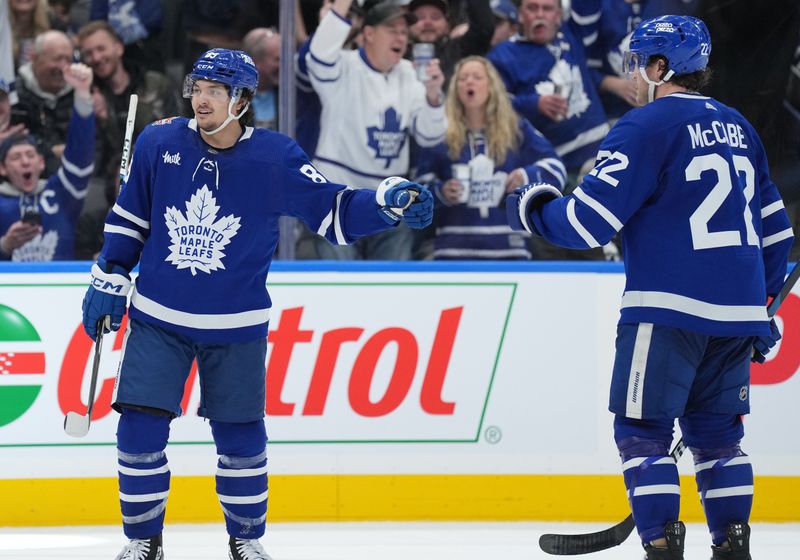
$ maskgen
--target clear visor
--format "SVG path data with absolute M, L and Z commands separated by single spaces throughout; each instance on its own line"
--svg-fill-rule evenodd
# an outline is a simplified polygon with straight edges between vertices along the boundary
M 640 57 L 638 53 L 634 52 L 626 51 L 623 57 L 623 64 L 622 66 L 623 74 L 629 78 L 632 78 L 633 74 L 636 72 L 638 67 L 645 66 L 646 60 L 642 60 L 647 57 Z
M 182 94 L 184 98 L 190 99 L 201 95 L 205 95 L 216 100 L 226 100 L 229 96 L 229 88 L 223 84 L 216 82 L 196 79 L 190 75 L 186 75 L 183 84 Z M 233 88 L 234 97 L 238 97 L 240 92 L 240 88 Z M 198 84 L 197 81 L 203 81 L 203 84 Z

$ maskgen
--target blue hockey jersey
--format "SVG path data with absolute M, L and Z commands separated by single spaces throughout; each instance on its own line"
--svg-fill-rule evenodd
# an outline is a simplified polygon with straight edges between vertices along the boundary
M 521 167 L 527 175 L 527 182 L 547 182 L 563 188 L 566 180 L 566 172 L 552 145 L 526 120 L 520 119 L 521 138 L 517 150 L 509 151 L 504 162 L 494 165 L 492 170 L 483 177 L 473 176 L 470 187 L 470 197 L 467 203 L 452 205 L 441 195 L 441 186 L 452 177 L 452 165 L 458 163 L 471 164 L 476 169 L 480 168 L 475 162 L 479 155 L 486 159 L 486 146 L 482 131 L 469 131 L 467 140 L 458 159 L 454 161 L 449 157 L 447 144 L 443 143 L 431 148 L 420 148 L 417 180 L 424 183 L 436 194 L 439 203 L 436 209 L 436 233 L 433 256 L 437 259 L 531 259 L 527 238 L 523 233 L 512 231 L 507 223 L 503 207 L 505 196 L 505 181 L 511 171 Z
M 312 166 L 305 154 L 290 137 L 268 130 L 247 127 L 235 146 L 223 150 L 210 147 L 202 140 L 193 119 L 172 118 L 149 125 L 137 140 L 129 176 L 106 222 L 102 258 L 130 270 L 139 262 L 139 273 L 131 300 L 130 317 L 139 318 L 205 342 L 234 342 L 266 337 L 271 303 L 265 281 L 279 235 L 279 216 L 287 215 L 302 219 L 310 228 L 334 243 L 346 244 L 362 236 L 390 228 L 379 215 L 374 191 L 354 191 L 342 185 L 330 183 Z
M 767 295 L 777 294 L 785 275 L 793 234 L 779 192 L 770 179 L 764 149 L 754 129 L 738 112 L 711 98 L 689 93 L 674 93 L 627 113 L 614 127 L 601 146 L 597 165 L 570 196 L 548 203 L 530 215 L 543 237 L 558 245 L 579 249 L 603 245 L 620 231 L 625 262 L 626 284 L 621 307 L 621 323 L 651 322 L 718 336 L 769 335 L 765 306 Z
M 11 256 L 0 253 L 1 259 L 26 262 L 74 259 L 75 249 L 75 230 L 87 191 L 88 183 L 94 168 L 93 161 L 95 154 L 95 117 L 88 103 L 80 110 L 73 108 L 64 152 L 57 172 L 46 180 L 42 179 L 31 193 L 23 193 L 6 181 L 0 184 L 0 234 L 3 234 L 29 210 L 38 212 L 41 217 L 42 233 L 15 250 Z
M 513 97 L 513 106 L 517 112 L 528 120 L 550 141 L 568 169 L 579 169 L 585 161 L 595 157 L 600 142 L 609 130 L 605 115 L 593 79 L 588 70 L 581 41 L 574 37 L 566 25 L 561 30 L 550 45 L 540 45 L 524 40 L 519 36 L 498 44 L 487 56 L 498 70 L 509 92 Z M 540 95 L 549 95 L 557 93 L 567 98 L 569 107 L 567 117 L 558 123 L 541 114 L 537 108 Z

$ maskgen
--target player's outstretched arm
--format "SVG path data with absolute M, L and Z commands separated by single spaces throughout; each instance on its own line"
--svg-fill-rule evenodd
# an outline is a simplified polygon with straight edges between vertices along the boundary
M 558 188 L 547 183 L 534 183 L 515 189 L 506 199 L 506 212 L 509 225 L 515 231 L 526 231 L 535 235 L 541 236 L 542 234 L 536 226 L 531 214 L 539 209 L 549 201 L 563 197 Z
M 427 227 L 432 222 L 434 201 L 431 193 L 425 186 L 415 183 L 404 178 L 395 176 L 384 179 L 379 185 L 375 195 L 376 201 L 379 206 L 380 215 L 389 225 L 394 225 L 403 220 L 411 229 L 421 229 Z

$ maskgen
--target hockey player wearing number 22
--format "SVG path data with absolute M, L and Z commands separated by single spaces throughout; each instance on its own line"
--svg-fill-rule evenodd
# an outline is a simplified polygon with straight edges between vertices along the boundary
M 399 177 L 386 178 L 374 192 L 330 183 L 316 170 L 293 140 L 277 132 L 242 125 L 259 79 L 251 57 L 240 51 L 213 49 L 200 56 L 184 83 L 183 94 L 191 100 L 195 118 L 168 118 L 149 125 L 137 139 L 129 173 L 104 228 L 105 240 L 83 303 L 83 322 L 87 333 L 95 339 L 97 320 L 110 315 L 112 330 L 118 330 L 126 309 L 130 270 L 139 265 L 112 406 L 121 414 L 117 433 L 120 497 L 124 532 L 130 540 L 117 560 L 156 560 L 163 557 L 161 540 L 170 474 L 165 452 L 171 420 L 181 414 L 182 391 L 193 360 L 197 359 L 201 390 L 199 415 L 208 419 L 219 457 L 216 487 L 229 535 L 228 555 L 233 560 L 269 558 L 257 540 L 264 534 L 267 505 L 267 474 L 265 413 L 265 359 L 271 302 L 265 283 L 278 238 L 278 218 L 283 215 L 295 216 L 333 243 L 344 244 L 404 222 L 414 229 L 430 224 L 434 199 L 424 187 Z
M 697 484 L 711 536 L 713 560 L 749 560 L 749 518 L 753 495 L 753 472 L 749 458 L 739 447 L 744 431 L 740 415 L 749 413 L 750 360 L 760 361 L 781 336 L 765 309 L 767 298 L 778 294 L 787 269 L 787 259 L 793 236 L 779 192 L 770 179 L 764 149 L 753 127 L 735 110 L 697 93 L 705 78 L 711 40 L 703 21 L 687 16 L 664 16 L 643 22 L 633 33 L 625 62 L 636 83 L 639 106 L 621 118 L 601 145 L 596 166 L 572 194 L 563 198 L 557 188 L 543 184 L 523 186 L 507 198 L 507 216 L 512 227 L 529 231 L 563 247 L 586 248 L 602 245 L 620 232 L 627 276 L 618 329 L 609 404 L 629 501 L 647 560 L 682 560 L 685 527 L 679 520 L 679 478 L 676 463 L 668 455 L 676 418 L 694 458 Z

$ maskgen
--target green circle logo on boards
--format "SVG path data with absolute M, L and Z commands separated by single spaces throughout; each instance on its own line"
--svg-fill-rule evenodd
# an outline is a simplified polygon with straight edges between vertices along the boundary
M 21 416 L 31 407 L 41 390 L 45 368 L 45 354 L 41 350 L 41 337 L 28 319 L 17 311 L 0 303 L 0 427 L 11 423 Z

